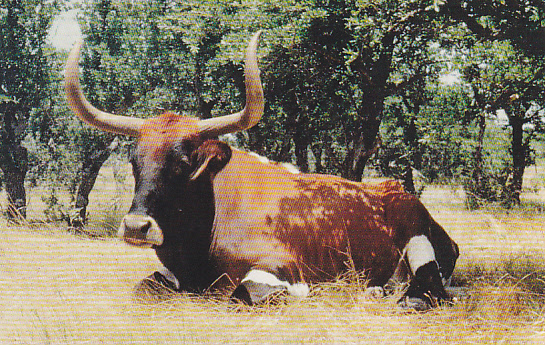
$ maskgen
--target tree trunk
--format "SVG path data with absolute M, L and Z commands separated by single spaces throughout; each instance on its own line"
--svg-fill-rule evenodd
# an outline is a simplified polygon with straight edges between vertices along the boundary
M 282 144 L 280 149 L 278 151 L 273 157 L 274 160 L 281 162 L 290 162 L 292 161 L 290 152 L 291 152 L 292 145 L 290 140 L 285 140 Z M 264 151 L 263 154 L 267 154 Z
M 315 173 L 323 173 L 324 171 L 324 165 L 322 159 L 323 150 L 321 145 L 317 144 L 315 144 L 311 146 L 311 150 L 315 158 Z
M 344 170 L 342 176 L 350 180 L 358 182 L 362 181 L 364 169 L 371 156 L 378 152 L 380 146 L 381 140 L 378 134 L 378 127 L 376 133 L 372 134 L 363 134 L 354 145 L 354 149 L 349 150 L 344 166 Z M 367 136 L 372 136 L 373 140 L 371 145 L 369 145 Z
M 507 196 L 508 200 L 506 200 L 509 204 L 513 203 L 520 204 L 520 195 L 522 191 L 523 177 L 526 164 L 526 151 L 523 139 L 523 127 L 524 123 L 523 116 L 515 116 L 509 116 L 509 122 L 512 128 L 512 138 L 511 149 L 513 168 L 513 179 L 511 185 L 507 186 Z
M 87 221 L 87 207 L 89 203 L 89 195 L 95 183 L 101 168 L 104 163 L 118 146 L 118 141 L 115 139 L 106 146 L 107 142 L 104 143 L 104 147 L 94 152 L 85 158 L 82 166 L 79 186 L 78 186 L 73 214 L 69 218 L 69 225 L 76 228 L 82 228 Z
M 360 51 L 358 57 L 351 63 L 351 67 L 358 73 L 361 79 L 363 94 L 360 105 L 357 111 L 359 118 L 356 125 L 358 131 L 354 132 L 351 128 L 349 131 L 353 133 L 360 133 L 353 140 L 354 151 L 351 155 L 352 163 L 348 166 L 349 170 L 346 174 L 346 178 L 356 181 L 361 181 L 363 176 L 363 172 L 368 161 L 373 154 L 376 153 L 379 145 L 379 129 L 384 106 L 384 101 L 388 94 L 388 79 L 390 75 L 393 52 L 395 45 L 395 39 L 398 34 L 394 29 L 385 33 L 381 41 L 383 48 L 378 58 L 370 65 L 366 65 L 363 56 L 366 52 Z
M 307 127 L 305 124 L 298 123 L 295 128 L 295 132 L 293 136 L 293 141 L 295 145 L 295 150 L 296 164 L 300 171 L 305 173 L 309 172 L 308 155 L 308 148 L 311 140 L 307 138 L 303 133 Z
M 418 135 L 415 119 L 415 117 L 410 117 L 408 124 L 405 121 L 404 130 L 404 140 L 405 144 L 409 149 L 409 153 L 406 165 L 403 174 L 403 184 L 406 191 L 414 195 L 418 194 L 415 186 L 414 179 L 413 168 L 420 169 L 421 167 L 422 158 L 419 152 Z M 416 115 L 418 115 L 420 111 L 420 104 L 415 102 L 416 104 L 412 107 L 411 112 Z
M 28 154 L 26 149 L 19 144 L 15 145 L 6 145 L 5 147 L 4 155 L 1 168 L 3 172 L 8 201 L 8 206 L 7 215 L 9 220 L 18 222 L 26 218 L 27 214 L 26 205 L 26 193 L 24 183 L 27 171 L 28 171 Z
M 478 118 L 478 126 L 479 130 L 477 140 L 477 145 L 475 149 L 474 158 L 474 169 L 473 174 L 474 180 L 477 185 L 481 185 L 482 181 L 483 163 L 483 153 L 482 155 L 484 144 L 484 139 L 486 128 L 486 119 L 484 114 L 480 114 Z
M 406 166 L 402 176 L 403 180 L 403 186 L 406 192 L 411 193 L 409 194 L 417 195 L 417 193 L 414 182 L 413 170 L 410 164 Z
M 478 126 L 479 130 L 477 140 L 477 145 L 475 149 L 473 161 L 473 166 L 471 188 L 471 195 L 468 196 L 471 207 L 479 207 L 479 202 L 478 198 L 488 198 L 489 196 L 486 186 L 485 176 L 483 176 L 484 161 L 483 156 L 484 140 L 486 129 L 486 119 L 485 114 L 480 114 L 478 117 Z
M 366 155 L 365 139 L 365 135 L 361 136 L 354 145 L 353 152 L 349 155 L 350 159 L 347 163 L 347 171 L 345 177 L 353 181 L 361 181 L 363 176 L 363 172 L 370 155 Z

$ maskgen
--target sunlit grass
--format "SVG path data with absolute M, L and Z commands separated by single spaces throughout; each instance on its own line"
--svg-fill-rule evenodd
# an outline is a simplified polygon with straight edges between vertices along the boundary
M 140 280 L 160 267 L 153 251 L 129 247 L 111 237 L 92 238 L 67 231 L 67 225 L 47 223 L 41 218 L 41 207 L 34 196 L 27 225 L 13 226 L 0 219 L 0 344 L 130 344 L 257 343 L 261 344 L 296 343 L 448 344 L 531 343 L 541 344 L 545 339 L 545 216 L 531 205 L 509 210 L 489 208 L 471 212 L 464 209 L 462 198 L 451 188 L 429 187 L 421 198 L 432 214 L 460 246 L 461 254 L 452 283 L 456 286 L 456 303 L 443 305 L 426 313 L 407 313 L 397 308 L 396 302 L 403 292 L 401 286 L 383 298 L 375 299 L 365 293 L 367 283 L 363 276 L 352 271 L 335 281 L 311 286 L 310 296 L 302 300 L 290 299 L 253 308 L 229 304 L 225 295 L 201 296 L 184 294 L 158 299 L 136 299 L 132 291 Z M 130 204 L 132 190 L 130 184 L 122 195 L 112 186 L 110 173 L 106 170 L 101 176 L 92 197 L 89 230 L 97 233 L 114 233 L 118 222 Z M 107 209 L 113 201 L 121 203 L 123 207 Z
M 112 239 L 92 240 L 85 237 L 72 235 L 54 227 L 5 227 L 0 236 L 1 250 L 0 291 L 4 297 L 0 303 L 2 319 L 1 333 L 8 344 L 36 344 L 135 343 L 139 344 L 202 343 L 352 343 L 370 342 L 380 344 L 461 343 L 508 343 L 538 341 L 545 331 L 544 297 L 545 247 L 539 243 L 530 243 L 530 239 L 541 235 L 541 229 L 529 225 L 545 219 L 520 222 L 521 228 L 511 228 L 504 238 L 489 229 L 489 219 L 468 212 L 462 220 L 459 213 L 444 212 L 440 215 L 447 224 L 457 226 L 449 230 L 462 246 L 462 256 L 455 274 L 454 284 L 465 288 L 454 305 L 444 305 L 427 313 L 406 313 L 396 307 L 401 290 L 381 299 L 373 299 L 365 294 L 366 281 L 360 276 L 348 274 L 337 281 L 313 286 L 309 297 L 302 300 L 290 300 L 255 308 L 229 305 L 225 297 L 182 295 L 158 301 L 135 300 L 132 291 L 137 282 L 159 267 L 152 251 L 128 247 Z M 471 242 L 477 238 L 491 245 L 485 248 Z M 500 223 L 512 221 L 506 215 Z M 516 236 L 520 231 L 527 235 Z

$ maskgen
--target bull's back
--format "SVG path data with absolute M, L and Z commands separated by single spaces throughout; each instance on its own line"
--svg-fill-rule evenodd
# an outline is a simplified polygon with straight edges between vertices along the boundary
M 348 269 L 365 270 L 380 283 L 385 282 L 395 269 L 399 255 L 393 245 L 391 231 L 384 222 L 381 194 L 369 187 L 333 176 L 310 174 L 293 174 L 280 167 L 253 160 L 251 156 L 234 156 L 232 160 L 216 178 L 214 185 L 216 204 L 216 217 L 214 235 L 214 248 L 230 257 L 236 257 L 245 266 L 289 266 L 288 271 L 296 271 L 294 280 L 320 281 L 331 279 Z

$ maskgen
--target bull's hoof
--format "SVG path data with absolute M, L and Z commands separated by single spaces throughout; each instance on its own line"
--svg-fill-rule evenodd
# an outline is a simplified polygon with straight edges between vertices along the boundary
M 420 297 L 415 297 L 403 296 L 398 302 L 398 306 L 401 310 L 406 311 L 411 311 L 424 312 L 429 310 L 433 308 L 433 306 L 428 299 L 418 298 Z
M 451 299 L 451 302 L 454 304 L 459 302 L 460 301 L 468 300 L 472 297 L 471 296 L 469 289 L 466 287 L 451 287 L 453 286 L 445 288 L 445 289 Z
M 230 303 L 241 303 L 245 305 L 252 306 L 253 302 L 250 293 L 244 284 L 240 284 L 234 291 L 229 299 Z
M 364 297 L 374 300 L 378 300 L 384 298 L 385 294 L 384 288 L 380 286 L 370 286 L 372 287 L 367 287 L 364 293 Z
M 136 300 L 146 302 L 158 302 L 162 301 L 167 300 L 173 297 L 177 294 L 177 290 L 175 285 L 169 280 L 159 272 L 154 272 L 154 273 L 140 281 L 135 287 L 133 291 L 133 296 Z

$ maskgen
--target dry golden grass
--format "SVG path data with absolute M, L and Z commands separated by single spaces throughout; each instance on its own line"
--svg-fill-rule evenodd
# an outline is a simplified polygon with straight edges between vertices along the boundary
M 129 247 L 112 238 L 91 239 L 66 232 L 63 225 L 54 226 L 43 223 L 13 226 L 0 221 L 0 344 L 191 344 L 196 343 L 267 344 L 290 343 L 449 344 L 544 343 L 545 336 L 545 215 L 529 210 L 517 210 L 510 212 L 489 210 L 474 212 L 464 211 L 461 199 L 448 188 L 429 188 L 422 198 L 430 211 L 460 245 L 461 255 L 455 275 L 455 283 L 467 290 L 454 305 L 441 307 L 426 313 L 406 313 L 395 308 L 399 293 L 379 300 L 372 299 L 363 294 L 364 284 L 349 278 L 332 283 L 313 286 L 309 298 L 257 308 L 232 307 L 221 297 L 203 297 L 183 295 L 151 304 L 134 300 L 132 290 L 138 281 L 160 267 L 153 251 Z M 124 210 L 109 213 L 105 209 L 117 193 L 109 183 L 99 184 L 93 196 L 96 205 L 91 211 L 94 227 L 100 228 L 106 218 L 117 218 Z M 40 219 L 40 209 L 35 202 L 30 219 Z M 130 202 L 130 187 L 126 193 L 124 203 Z
M 507 247 L 501 251 L 506 259 L 498 256 L 496 261 L 471 261 L 479 256 L 479 251 L 472 252 L 467 241 L 461 243 L 469 258 L 462 258 L 457 277 L 468 285 L 469 295 L 453 306 L 445 306 L 424 314 L 412 314 L 399 311 L 395 304 L 396 296 L 375 300 L 366 297 L 360 284 L 345 280 L 313 287 L 310 298 L 261 308 L 231 307 L 222 298 L 182 296 L 155 303 L 136 302 L 132 296 L 132 289 L 139 280 L 157 268 L 158 264 L 152 251 L 128 247 L 112 239 L 94 240 L 63 233 L 56 229 L 42 228 L 9 227 L 4 225 L 0 237 L 0 291 L 3 297 L 0 303 L 0 342 L 8 344 L 102 344 L 239 343 L 369 343 L 377 344 L 468 343 L 510 343 L 539 342 L 545 331 L 543 308 L 543 292 L 532 291 L 523 280 L 534 281 L 544 278 L 545 266 L 537 251 L 526 261 L 515 260 Z M 517 278 L 509 274 L 508 265 L 523 263 L 519 271 L 536 270 L 535 276 Z

